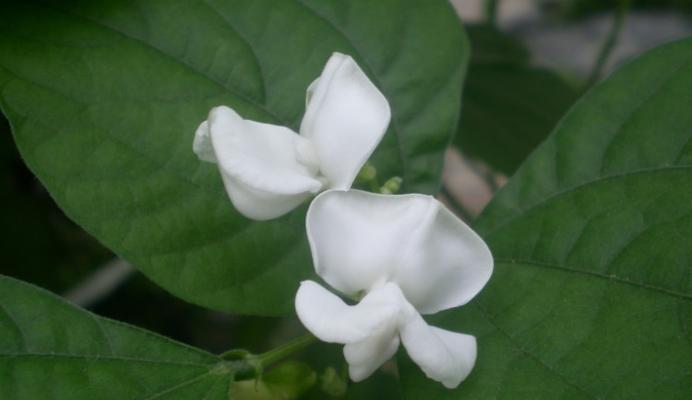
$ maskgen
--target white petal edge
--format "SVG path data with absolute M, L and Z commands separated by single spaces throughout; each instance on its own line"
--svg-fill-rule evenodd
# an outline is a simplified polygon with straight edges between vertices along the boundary
M 328 190 L 317 196 L 310 205 L 306 218 L 306 229 L 316 273 L 334 288 L 349 295 L 364 291 L 368 291 L 391 280 L 398 265 L 402 251 L 407 248 L 410 233 L 418 228 L 429 207 L 429 196 L 411 194 L 395 196 L 377 195 L 357 190 L 344 191 Z
M 475 364 L 477 353 L 477 346 L 475 337 L 430 326 L 419 315 L 405 325 L 401 331 L 401 340 L 409 356 L 423 371 L 427 377 L 441 383 L 447 388 L 452 389 L 457 387 L 469 375 Z
M 374 194 L 357 190 L 344 191 L 328 190 L 315 198 L 309 208 L 306 219 L 306 229 L 316 273 L 334 288 L 348 294 L 365 291 L 389 281 L 397 283 L 410 303 L 423 315 L 466 304 L 484 287 L 493 272 L 493 258 L 485 242 L 462 221 L 431 196 L 417 194 L 395 195 Z
M 320 75 L 308 88 L 306 98 L 306 111 L 300 127 L 300 134 L 312 141 L 318 156 L 321 172 L 327 179 L 331 188 L 346 190 L 350 188 L 357 174 L 381 140 L 390 122 L 391 110 L 385 97 L 350 56 L 334 52 Z
M 200 160 L 213 163 L 216 163 L 216 158 L 214 152 L 208 125 L 208 123 L 205 119 L 197 128 L 193 142 L 193 152 L 197 155 Z
M 322 182 L 316 178 L 311 168 L 299 162 L 297 150 L 306 140 L 287 128 L 242 119 L 234 110 L 221 105 L 211 110 L 207 123 L 212 146 L 228 195 L 238 211 L 249 218 L 263 220 L 275 218 L 284 214 L 297 206 L 322 188 Z M 204 149 L 204 140 L 200 138 L 198 148 Z
M 349 375 L 353 381 L 358 382 L 368 377 L 395 354 L 400 344 L 399 331 L 402 325 L 412 318 L 418 315 L 413 307 L 408 303 L 400 289 L 396 284 L 390 282 L 373 290 L 363 299 L 362 303 L 377 302 L 394 305 L 399 310 L 390 318 L 385 320 L 366 338 L 357 342 L 344 345 L 343 353 L 349 366 Z
M 400 300 L 388 293 L 380 292 L 372 293 L 364 298 L 357 305 L 351 306 L 347 304 L 337 296 L 313 281 L 302 281 L 296 295 L 295 302 L 296 313 L 306 329 L 321 340 L 326 342 L 346 344 L 359 342 L 370 337 L 389 321 L 398 316 L 400 308 Z
M 358 382 L 367 378 L 375 372 L 380 366 L 393 357 L 399 347 L 400 341 L 396 327 L 390 328 L 395 324 L 391 323 L 387 327 L 367 338 L 355 343 L 347 344 L 344 346 L 343 353 L 349 367 L 349 376 L 354 382 Z
M 417 229 L 410 232 L 410 241 L 403 251 L 392 280 L 398 284 L 406 297 L 421 314 L 430 314 L 465 304 L 478 294 L 492 276 L 494 261 L 487 244 L 467 225 L 437 200 L 428 196 L 429 207 L 428 212 L 422 219 Z
M 292 195 L 275 193 L 258 189 L 232 176 L 228 175 L 222 173 L 222 180 L 227 193 L 232 203 L 236 210 L 246 217 L 255 220 L 262 221 L 277 218 L 289 212 L 299 206 L 314 195 L 312 192 L 308 191 Z

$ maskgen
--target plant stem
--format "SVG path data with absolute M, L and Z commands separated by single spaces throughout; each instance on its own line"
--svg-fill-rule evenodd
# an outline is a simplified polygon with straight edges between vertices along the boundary
M 134 267 L 126 261 L 116 257 L 105 263 L 96 269 L 91 275 L 63 294 L 65 298 L 81 307 L 89 307 L 109 295 L 135 273 Z
M 294 339 L 285 344 L 261 354 L 257 355 L 257 360 L 263 369 L 279 361 L 296 352 L 301 350 L 316 341 L 316 338 L 312 335 L 309 334 L 304 336 Z
M 499 4 L 499 0 L 486 0 L 485 6 L 485 10 L 486 24 L 491 26 L 495 26 L 497 21 L 498 8 Z
M 611 53 L 617 42 L 624 20 L 626 14 L 629 8 L 629 0 L 620 1 L 613 17 L 613 23 L 611 29 L 602 46 L 595 63 L 584 87 L 585 90 L 589 88 L 598 81 L 607 62 L 610 57 Z

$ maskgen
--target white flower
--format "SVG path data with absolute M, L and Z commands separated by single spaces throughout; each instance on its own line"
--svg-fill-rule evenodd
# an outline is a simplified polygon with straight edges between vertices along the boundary
M 484 241 L 433 197 L 418 194 L 398 195 L 380 195 L 354 190 L 345 192 L 332 190 L 321 194 L 313 201 L 308 211 L 306 226 L 316 273 L 335 289 L 344 294 L 362 299 L 352 307 L 314 281 L 302 281 L 295 300 L 296 311 L 301 321 L 310 332 L 323 341 L 344 344 L 344 355 L 349 365 L 350 376 L 355 382 L 364 379 L 395 354 L 401 342 L 414 362 L 418 364 L 429 378 L 439 381 L 448 388 L 454 388 L 471 373 L 476 357 L 475 337 L 429 326 L 421 316 L 466 304 L 480 291 L 489 279 L 493 268 L 492 256 Z
M 193 149 L 201 160 L 217 163 L 228 195 L 238 211 L 249 218 L 264 220 L 279 217 L 320 191 L 329 188 L 348 190 L 357 174 L 382 138 L 390 121 L 390 108 L 385 98 L 350 56 L 335 52 L 328 61 L 321 75 L 307 88 L 306 109 L 298 134 L 286 127 L 245 120 L 233 110 L 224 106 L 215 107 L 210 112 L 207 120 L 201 123 L 195 134 Z

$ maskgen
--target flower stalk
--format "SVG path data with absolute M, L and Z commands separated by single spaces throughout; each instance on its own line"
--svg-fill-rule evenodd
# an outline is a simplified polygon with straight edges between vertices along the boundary
M 318 340 L 312 335 L 308 334 L 294 339 L 278 347 L 256 356 L 259 363 L 263 368 L 265 368 L 282 360 L 293 354 L 302 350 Z
M 232 363 L 237 363 L 235 374 L 236 378 L 245 379 L 260 378 L 263 374 L 264 370 L 276 363 L 281 361 L 293 354 L 298 352 L 318 340 L 312 335 L 308 334 L 303 336 L 296 338 L 280 346 L 261 354 L 255 354 L 243 349 L 234 349 L 223 352 L 220 356 L 224 361 Z

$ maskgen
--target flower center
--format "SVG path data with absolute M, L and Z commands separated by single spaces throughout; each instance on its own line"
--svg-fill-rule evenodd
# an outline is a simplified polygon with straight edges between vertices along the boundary
M 310 140 L 304 138 L 299 136 L 295 144 L 296 156 L 298 161 L 302 164 L 308 168 L 313 169 L 319 169 L 319 161 L 315 150 L 313 145 Z
M 314 147 L 310 140 L 298 135 L 295 145 L 296 160 L 303 166 L 305 167 L 308 173 L 309 173 L 319 180 L 326 186 L 327 182 L 325 177 L 320 174 L 320 165 L 318 157 Z

